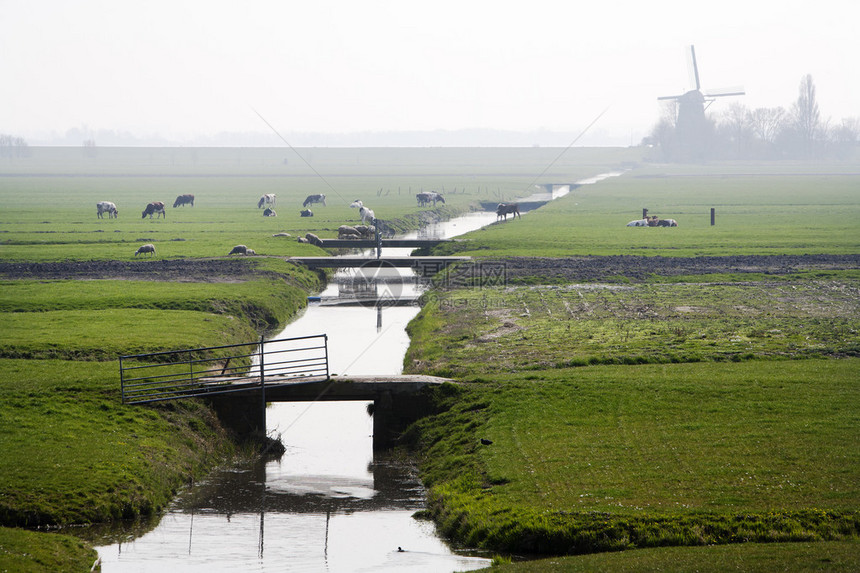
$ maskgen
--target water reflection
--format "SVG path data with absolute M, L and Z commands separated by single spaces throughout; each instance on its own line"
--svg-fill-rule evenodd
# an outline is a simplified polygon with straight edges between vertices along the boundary
M 269 408 L 270 427 L 281 434 L 288 451 L 280 461 L 221 469 L 179 497 L 156 529 L 143 537 L 99 549 L 105 571 L 152 571 L 162 567 L 182 571 L 225 571 L 248 568 L 263 571 L 464 571 L 487 566 L 487 559 L 455 554 L 436 536 L 433 524 L 413 519 L 414 511 L 423 507 L 424 489 L 408 463 L 372 452 L 372 419 L 367 415 L 366 402 L 330 402 L 312 405 L 292 403 Z

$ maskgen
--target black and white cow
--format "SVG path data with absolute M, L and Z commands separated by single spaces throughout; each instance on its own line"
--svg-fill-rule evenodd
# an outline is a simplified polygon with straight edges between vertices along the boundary
M 105 201 L 97 202 L 97 218 L 103 218 L 103 214 L 107 213 L 109 218 L 118 218 L 118 211 L 116 205 L 112 202 Z
M 316 203 L 320 203 L 324 206 L 326 206 L 326 194 L 316 194 L 307 196 L 303 203 L 302 207 L 307 207 L 312 204 Z
M 265 204 L 266 205 L 273 207 L 276 205 L 276 194 L 265 194 L 260 197 L 258 204 L 258 208 L 262 208 Z
M 445 199 L 441 194 L 434 192 L 422 192 L 417 194 L 416 193 L 416 197 L 419 207 L 428 206 L 432 201 L 434 208 L 438 202 L 445 203 Z

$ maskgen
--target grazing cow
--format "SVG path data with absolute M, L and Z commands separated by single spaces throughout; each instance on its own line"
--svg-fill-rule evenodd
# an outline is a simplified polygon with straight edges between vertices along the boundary
M 421 207 L 427 206 L 432 201 L 434 208 L 437 202 L 445 203 L 445 199 L 441 194 L 434 192 L 423 192 L 416 194 L 416 198 L 418 202 L 418 206 Z
M 166 219 L 165 207 L 163 202 L 158 201 L 156 202 L 152 202 L 148 204 L 142 214 L 142 218 L 145 218 L 148 214 L 151 219 L 153 214 L 164 217 Z
M 262 208 L 265 204 L 274 207 L 276 203 L 276 194 L 265 194 L 260 197 L 258 204 L 258 208 Z
M 193 194 L 184 194 L 178 196 L 173 204 L 173 208 L 180 206 L 184 206 L 189 203 L 193 208 L 195 198 Z
M 300 216 L 303 217 L 313 217 L 313 211 L 309 209 L 305 209 L 301 211 L 300 212 Z
M 148 253 L 152 255 L 156 254 L 155 248 L 153 244 L 145 244 L 140 246 L 135 253 L 135 258 L 139 254 L 144 254 Z
M 515 219 L 518 215 L 521 219 L 521 216 L 517 202 L 508 204 L 504 203 L 500 203 L 497 208 L 497 221 L 501 218 L 507 219 L 507 214 L 512 214 Z
M 236 254 L 240 254 L 244 255 L 247 254 L 248 249 L 245 245 L 241 244 L 233 247 L 231 251 L 228 253 L 228 257 L 230 255 Z
M 118 218 L 118 211 L 116 206 L 114 203 L 106 201 L 102 201 L 97 203 L 97 218 L 103 218 L 103 213 L 108 213 L 109 218 Z
M 326 206 L 326 195 L 322 194 L 311 195 L 307 196 L 303 203 L 302 207 L 306 207 L 309 205 L 316 203 L 322 203 L 323 206 Z
M 352 208 L 358 208 L 362 223 L 373 222 L 375 219 L 375 215 L 373 211 L 363 205 L 362 201 L 356 200 L 349 206 Z
M 645 227 L 649 226 L 649 219 L 645 218 L 644 219 L 640 219 L 631 221 L 625 226 L 632 227 Z
M 676 227 L 678 226 L 677 222 L 673 219 L 662 219 L 657 221 L 657 226 L 662 227 Z
M 263 216 L 266 217 L 276 217 L 277 213 L 272 209 L 267 207 L 263 212 Z

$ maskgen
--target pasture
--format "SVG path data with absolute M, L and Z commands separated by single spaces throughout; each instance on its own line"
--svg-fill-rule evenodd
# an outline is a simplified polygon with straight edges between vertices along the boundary
M 150 276 L 83 275 L 77 280 L 5 277 L 0 298 L 0 431 L 4 459 L 0 480 L 11 485 L 0 506 L 3 523 L 63 523 L 156 513 L 184 478 L 201 475 L 221 453 L 232 451 L 205 408 L 128 409 L 119 405 L 115 354 L 242 339 L 288 319 L 320 285 L 318 276 L 287 264 L 279 257 L 323 253 L 294 239 L 308 232 L 334 238 L 338 226 L 359 220 L 349 203 L 357 199 L 400 228 L 415 228 L 426 217 L 442 217 L 531 194 L 536 184 L 573 181 L 630 166 L 636 170 L 574 192 L 542 208 L 436 249 L 497 258 L 620 255 L 856 254 L 860 251 L 858 165 L 746 164 L 699 166 L 643 166 L 637 149 L 388 149 L 272 149 L 96 149 L 33 149 L 30 159 L 0 159 L 0 263 L 136 264 L 133 253 L 143 242 L 156 245 L 155 261 L 142 262 Z M 466 388 L 441 390 L 439 401 L 450 409 L 415 426 L 407 436 L 422 456 L 422 477 L 430 488 L 431 513 L 446 533 L 460 541 L 501 551 L 597 551 L 657 545 L 856 538 L 858 530 L 858 348 L 858 270 L 806 271 L 783 275 L 660 276 L 659 267 L 646 279 L 543 284 L 525 268 L 516 284 L 435 292 L 412 326 L 405 371 L 456 375 Z M 243 272 L 200 271 L 185 276 L 169 273 L 170 264 L 223 263 L 235 244 L 245 244 L 263 257 L 241 257 Z M 643 210 L 679 221 L 678 228 L 626 228 Z M 443 191 L 447 202 L 434 209 L 417 207 L 416 192 Z M 256 203 L 264 193 L 276 193 L 278 217 L 264 218 Z M 313 219 L 298 216 L 305 196 L 326 193 L 328 206 L 312 205 Z M 157 200 L 166 203 L 166 219 L 140 218 L 145 204 Z M 97 201 L 115 201 L 120 218 L 96 218 Z M 176 196 L 194 193 L 195 207 L 171 207 Z M 836 559 L 856 557 L 855 544 L 833 550 Z M 709 208 L 716 207 L 717 225 L 710 227 Z M 32 456 L 38 446 L 49 455 Z
M 582 187 L 519 220 L 503 222 L 465 236 L 463 243 L 437 248 L 437 254 L 462 254 L 476 256 L 531 256 L 554 257 L 578 255 L 654 255 L 690 257 L 703 255 L 857 253 L 860 249 L 860 173 L 856 165 L 823 165 L 815 172 L 805 165 L 775 164 L 701 166 L 695 170 L 682 166 L 643 166 L 620 176 Z M 641 218 L 643 207 L 652 215 L 678 220 L 675 228 L 625 227 L 629 221 Z M 710 208 L 715 208 L 715 226 L 710 225 Z
M 312 232 L 323 238 L 336 237 L 339 225 L 359 223 L 358 210 L 348 206 L 358 198 L 396 230 L 415 229 L 427 216 L 443 217 L 477 208 L 481 200 L 506 200 L 532 192 L 530 185 L 559 177 L 565 181 L 591 176 L 638 157 L 628 150 L 572 150 L 541 177 L 537 177 L 558 154 L 557 150 L 503 150 L 495 155 L 492 150 L 342 150 L 316 149 L 300 150 L 301 157 L 286 149 L 194 150 L 102 149 L 92 158 L 73 148 L 34 148 L 29 159 L 0 159 L 0 199 L 5 207 L 0 214 L 0 259 L 20 261 L 130 259 L 141 244 L 154 243 L 157 258 L 225 257 L 235 244 L 245 244 L 259 255 L 283 256 L 321 254 L 314 246 L 297 244 L 296 237 Z M 445 193 L 446 203 L 435 208 L 418 208 L 415 194 L 430 190 Z M 311 205 L 315 217 L 300 218 L 303 200 L 310 194 L 327 194 L 327 206 Z M 166 203 L 166 219 L 141 218 L 146 205 L 153 200 Z M 113 201 L 119 210 L 118 219 L 97 219 L 96 202 Z M 257 203 L 263 194 L 276 194 L 275 217 L 263 217 Z M 195 194 L 195 206 L 172 207 L 176 196 Z M 290 233 L 291 237 L 272 237 L 279 233 Z

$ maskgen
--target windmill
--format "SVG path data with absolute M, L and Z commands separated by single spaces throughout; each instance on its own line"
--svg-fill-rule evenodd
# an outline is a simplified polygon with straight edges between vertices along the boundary
M 717 97 L 721 97 L 745 95 L 743 88 L 733 88 L 702 91 L 699 76 L 694 47 L 690 45 L 690 72 L 696 88 L 692 89 L 681 95 L 663 96 L 656 98 L 660 100 L 677 100 L 678 110 L 676 128 L 678 143 L 690 153 L 699 156 L 706 146 L 711 128 L 705 118 L 705 111 Z

